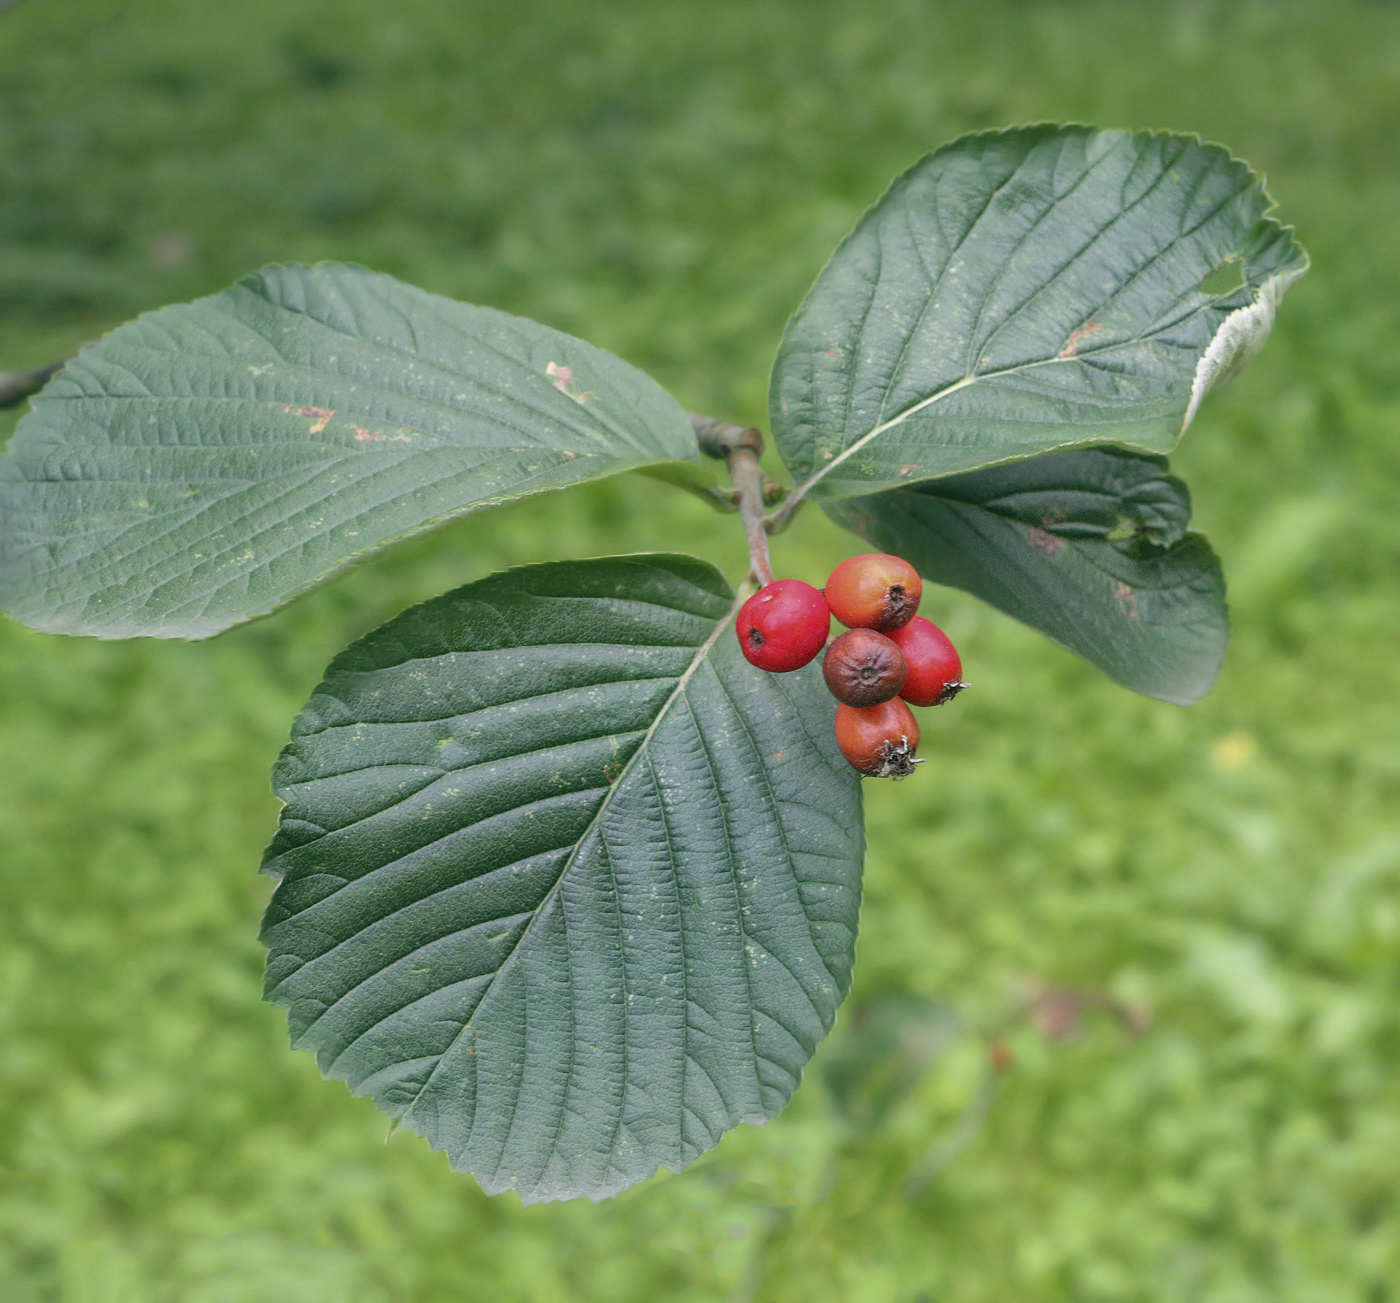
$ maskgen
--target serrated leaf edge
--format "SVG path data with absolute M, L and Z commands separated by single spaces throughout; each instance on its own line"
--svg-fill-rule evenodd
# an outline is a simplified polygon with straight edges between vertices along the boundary
M 482 510 L 607 479 L 615 475 L 701 462 L 698 446 L 690 459 L 636 460 L 572 479 L 568 484 L 543 489 L 523 487 L 523 481 L 513 489 L 451 509 L 408 530 L 353 551 L 290 592 L 261 607 L 213 627 L 181 630 L 168 624 L 95 629 L 76 627 L 76 619 L 51 610 L 20 616 L 5 606 L 0 613 L 37 632 L 110 641 L 149 637 L 192 642 L 205 641 L 245 624 L 264 619 L 388 548 Z M 190 299 L 145 310 L 87 342 L 54 373 L 39 392 L 29 398 L 29 409 L 21 416 L 10 438 L 15 439 L 42 402 L 57 402 L 86 396 L 54 393 L 70 368 L 121 331 L 152 319 L 171 308 L 212 303 L 241 288 L 269 302 L 262 279 L 269 273 L 343 268 L 408 287 L 445 304 L 486 309 L 512 321 L 539 326 L 632 367 L 669 394 L 650 374 L 621 356 L 558 327 L 497 308 L 454 299 L 352 260 L 323 259 L 310 262 L 296 260 L 268 263 L 219 290 Z M 275 304 L 284 311 L 306 315 L 303 309 Z M 8 453 L 9 443 L 0 447 L 0 457 Z
M 1229 314 L 1198 363 L 1189 406 L 1177 437 L 1184 433 L 1209 388 L 1234 376 L 1259 353 L 1267 339 L 1283 293 L 1310 268 L 1309 256 L 1294 236 L 1295 228 L 1272 217 L 1279 204 L 1267 190 L 1266 176 L 1224 145 L 1204 138 L 1200 133 L 1160 129 L 1125 130 L 1127 136 L 1149 140 L 1169 139 L 1186 141 L 1223 152 L 1228 162 L 1242 167 L 1268 202 L 1257 220 L 1274 226 L 1297 250 L 1302 264 L 1291 271 L 1269 276 L 1261 285 L 1255 301 Z M 922 168 L 941 155 L 975 141 L 987 141 L 1035 130 L 1107 132 L 1115 129 L 1098 127 L 1091 123 L 1039 120 L 961 135 L 926 154 L 898 175 L 877 201 L 867 208 L 823 265 L 807 294 L 785 328 L 782 340 L 818 286 L 827 269 L 898 182 Z M 788 517 L 798 504 L 829 473 L 879 435 L 941 399 L 980 380 L 997 378 L 1067 359 L 1056 357 L 995 372 L 966 376 L 873 428 L 795 488 L 784 503 L 784 515 Z M 1089 444 L 1073 438 L 1033 453 L 1000 458 L 949 474 L 961 474 Z M 1114 439 L 1115 444 L 1151 454 L 1154 450 Z M 1206 359 L 1220 343 L 1213 368 L 1205 372 Z M 1262 324 L 1259 319 L 1266 295 L 1270 300 Z M 1235 318 L 1241 318 L 1227 336 L 1226 329 Z M 782 343 L 772 370 L 775 379 Z

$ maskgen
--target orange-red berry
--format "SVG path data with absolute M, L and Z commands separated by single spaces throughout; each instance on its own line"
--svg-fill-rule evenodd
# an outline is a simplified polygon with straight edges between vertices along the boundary
M 877 706 L 862 708 L 841 704 L 836 708 L 835 735 L 839 749 L 851 765 L 865 776 L 903 778 L 912 773 L 916 762 L 913 757 L 920 739 L 918 726 L 909 707 L 902 699 L 896 697 Z
M 823 663 L 823 674 L 829 690 L 840 702 L 857 707 L 872 707 L 898 695 L 906 680 L 907 668 L 904 655 L 890 638 L 871 629 L 857 628 L 840 635 L 828 647 Z
M 938 626 L 923 617 L 915 617 L 906 624 L 887 635 L 904 654 L 908 669 L 906 680 L 900 692 L 902 699 L 921 707 L 940 705 L 949 700 L 966 686 L 961 680 L 962 667 L 959 655 L 952 643 Z
M 820 591 L 802 581 L 787 579 L 772 582 L 748 599 L 740 609 L 736 622 L 736 632 L 744 655 L 754 666 L 772 672 L 791 672 L 808 664 L 825 646 L 830 626 L 829 609 Z
M 906 560 L 887 554 L 866 554 L 846 559 L 835 568 L 827 581 L 825 596 L 832 612 L 838 620 L 849 628 L 871 628 L 886 634 L 907 623 L 916 613 L 922 593 L 922 583 L 918 574 Z

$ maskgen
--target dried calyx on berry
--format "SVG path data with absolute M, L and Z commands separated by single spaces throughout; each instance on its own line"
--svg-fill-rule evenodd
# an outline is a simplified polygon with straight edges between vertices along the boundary
M 907 666 L 904 654 L 890 638 L 871 629 L 857 628 L 838 636 L 828 647 L 823 663 L 823 674 L 828 688 L 837 700 L 850 706 L 867 707 L 877 705 L 899 695 L 907 676 Z
M 773 672 L 790 672 L 806 666 L 826 644 L 833 613 L 849 630 L 831 641 L 823 661 L 823 678 L 838 703 L 834 726 L 837 745 L 849 763 L 864 776 L 902 778 L 914 772 L 920 730 L 908 705 L 930 706 L 944 703 L 966 686 L 961 681 L 961 661 L 950 640 L 934 623 L 914 615 L 922 595 L 922 582 L 910 563 L 889 554 L 868 554 L 847 559 L 833 570 L 824 593 L 798 580 L 773 580 L 742 604 L 736 620 L 736 632 L 744 656 L 756 667 Z
M 768 584 L 744 603 L 736 618 L 736 631 L 743 654 L 756 667 L 772 672 L 790 672 L 801 668 L 813 660 L 825 645 L 830 626 L 829 608 L 821 592 L 802 581 L 785 579 Z
M 951 641 L 937 625 L 922 617 L 916 617 L 888 635 L 904 655 L 908 669 L 906 680 L 899 695 L 915 706 L 926 707 L 940 705 L 950 700 L 969 685 L 961 681 L 962 667 L 960 657 Z
M 901 558 L 887 554 L 865 554 L 842 561 L 831 573 L 825 589 L 825 597 L 834 616 L 849 628 L 868 628 L 887 633 L 904 625 L 916 614 L 922 594 L 922 581 L 913 566 Z
M 846 760 L 864 776 L 902 778 L 909 776 L 920 761 L 913 758 L 920 741 L 919 728 L 907 704 L 897 697 L 868 709 L 838 704 L 835 722 L 835 735 L 838 746 Z

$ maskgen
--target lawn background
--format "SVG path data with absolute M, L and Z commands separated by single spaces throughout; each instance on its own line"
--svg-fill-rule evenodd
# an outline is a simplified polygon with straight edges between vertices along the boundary
M 387 554 L 275 616 L 203 645 L 61 640 L 0 621 L 0 1297 L 8 1303 L 436 1303 L 440 1300 L 545 1301 L 1383 1303 L 1400 1298 L 1400 718 L 1395 650 L 1400 643 L 1400 5 L 1332 0 L 1124 3 L 711 0 L 705 4 L 372 0 L 27 0 L 0 16 L 0 371 L 43 363 L 147 308 L 212 291 L 270 260 L 352 259 L 444 293 L 535 317 L 615 351 L 650 371 L 693 410 L 763 424 L 767 371 L 782 325 L 834 245 L 895 172 L 960 132 L 1047 118 L 1198 131 L 1258 166 L 1315 260 L 1251 371 L 1207 402 L 1175 460 L 1230 577 L 1234 640 L 1219 687 L 1189 711 L 1132 697 L 1065 652 L 959 593 L 925 599 L 963 648 L 972 690 L 933 721 L 918 782 L 867 788 L 871 846 L 853 1009 L 950 1011 L 919 1040 L 936 1061 L 882 1112 L 878 1081 L 840 1095 L 828 1065 L 861 1058 L 859 1019 L 844 1016 L 787 1113 L 763 1130 L 742 1128 L 682 1177 L 663 1175 L 612 1202 L 522 1208 L 513 1195 L 491 1200 L 424 1147 L 286 1047 L 283 1014 L 261 1004 L 257 920 L 270 888 L 255 866 L 277 816 L 266 775 L 294 714 L 340 646 L 409 603 L 519 561 L 682 546 L 740 574 L 740 531 L 693 500 L 635 476 L 473 517 Z M 809 512 L 774 547 L 779 570 L 815 581 L 859 543 Z M 1045 985 L 1152 1016 L 1141 1035 L 1094 1006 L 1074 1026 L 1019 1011 Z M 1012 1060 L 984 1126 L 970 1125 L 993 1034 Z M 912 1199 L 900 1194 L 912 1160 L 931 1151 L 953 1159 Z

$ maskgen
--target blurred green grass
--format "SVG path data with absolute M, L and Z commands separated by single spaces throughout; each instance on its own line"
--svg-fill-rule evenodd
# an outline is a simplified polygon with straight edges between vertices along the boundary
M 609 1204 L 533 1207 L 487 1198 L 424 1149 L 286 1048 L 282 1014 L 259 1004 L 257 856 L 276 819 L 265 776 L 294 714 L 334 651 L 405 604 L 522 560 L 680 546 L 740 571 L 735 524 L 636 476 L 474 517 L 382 557 L 280 614 L 202 646 L 60 640 L 0 623 L 0 1292 L 13 1303 L 370 1303 L 456 1299 L 1001 1303 L 1005 1300 L 1384 1303 L 1400 1281 L 1400 710 L 1397 706 L 1400 436 L 1400 8 L 1381 2 L 1116 3 L 719 0 L 706 6 L 341 0 L 42 0 L 0 17 L 0 370 L 41 363 L 148 307 L 214 290 L 268 260 L 347 258 L 576 332 L 646 367 L 693 409 L 761 424 L 768 366 L 783 322 L 838 239 L 898 169 L 964 130 L 1044 118 L 1201 131 L 1259 166 L 1314 258 L 1259 362 L 1206 404 L 1176 460 L 1230 575 L 1235 639 L 1218 689 L 1188 712 L 1130 696 L 1056 648 L 959 594 L 935 594 L 932 611 L 962 645 L 976 689 L 934 720 L 919 781 L 869 791 L 871 849 L 854 1008 L 909 995 L 952 1006 L 964 1030 L 896 1105 L 852 1128 L 821 1081 L 824 1054 L 860 1056 L 859 1019 L 844 1017 L 791 1109 L 765 1130 L 742 1129 L 683 1177 L 663 1176 Z M 1040 983 L 1085 994 L 1079 1030 L 1019 1017 L 1003 1032 L 1012 1061 L 985 1126 L 921 1194 L 900 1197 L 911 1161 L 944 1141 L 977 1088 L 986 1039 Z M 859 545 L 812 513 L 776 544 L 779 568 L 811 579 Z M 1154 1015 L 1140 1036 L 1094 1004 L 1113 999 Z

